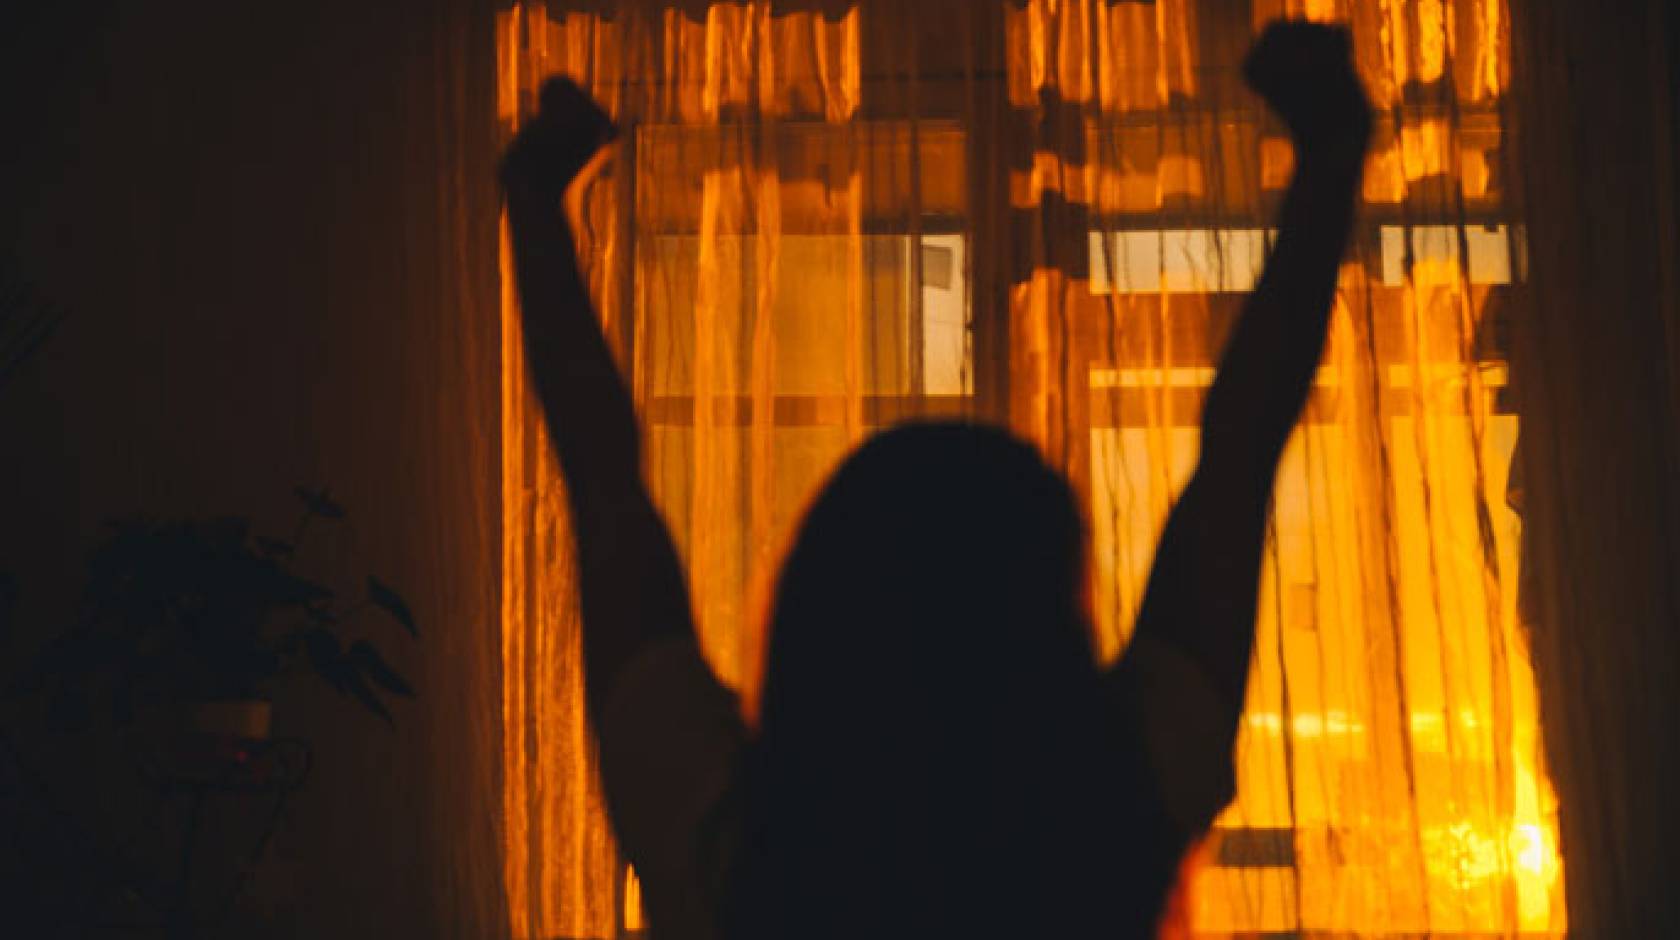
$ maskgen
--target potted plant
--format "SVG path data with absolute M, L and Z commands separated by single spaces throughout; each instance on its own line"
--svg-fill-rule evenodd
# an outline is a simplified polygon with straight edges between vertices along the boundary
M 406 601 L 377 578 L 366 577 L 363 588 L 350 596 L 297 572 L 294 562 L 300 541 L 313 522 L 341 520 L 345 512 L 326 492 L 298 488 L 303 516 L 292 537 L 284 540 L 256 534 L 248 519 L 238 517 L 163 521 L 138 517 L 115 522 L 90 561 L 84 613 L 74 627 L 45 650 L 41 673 L 50 683 L 55 715 L 74 723 L 106 708 L 119 724 L 137 723 L 187 735 L 220 740 L 262 740 L 269 736 L 274 689 L 295 675 L 310 673 L 389 723 L 386 695 L 413 696 L 412 687 L 358 629 L 367 613 L 379 613 L 414 636 L 419 635 Z

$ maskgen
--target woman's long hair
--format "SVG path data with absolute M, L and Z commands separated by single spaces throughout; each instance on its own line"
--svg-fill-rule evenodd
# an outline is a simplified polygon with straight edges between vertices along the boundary
M 1101 808 L 1113 758 L 1101 743 L 1099 687 L 1082 599 L 1085 574 L 1081 517 L 1068 485 L 1029 447 L 997 429 L 955 423 L 910 425 L 877 435 L 843 463 L 809 510 L 782 572 L 774 601 L 758 734 L 746 767 L 743 845 L 739 846 L 729 922 L 733 938 L 1026 935 L 1083 923 L 1081 883 L 1100 877 L 1093 853 L 1117 849 Z

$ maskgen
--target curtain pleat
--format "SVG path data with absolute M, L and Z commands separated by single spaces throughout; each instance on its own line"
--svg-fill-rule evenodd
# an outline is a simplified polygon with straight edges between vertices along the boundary
M 1680 707 L 1674 664 L 1680 663 L 1680 543 L 1680 322 L 1680 185 L 1675 128 L 1680 112 L 1680 12 L 1665 2 L 1631 3 L 1609 10 L 1565 4 L 1513 3 L 1520 84 L 1513 109 L 1524 172 L 1518 184 L 1530 225 L 1533 279 L 1522 330 L 1515 336 L 1518 398 L 1524 417 L 1523 458 L 1532 563 L 1526 607 L 1532 612 L 1547 737 L 1562 804 L 1559 821 L 1566 853 L 1572 937 L 1667 936 L 1680 932 L 1680 897 L 1668 885 L 1680 860 L 1672 795 L 1680 769 L 1672 718 Z

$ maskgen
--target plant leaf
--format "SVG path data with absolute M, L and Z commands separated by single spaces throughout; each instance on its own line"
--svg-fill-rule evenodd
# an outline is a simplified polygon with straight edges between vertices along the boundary
M 390 725 L 394 726 L 394 720 L 390 713 L 364 678 L 353 666 L 349 666 L 346 659 L 346 667 L 344 671 L 345 689 L 369 709 L 382 718 Z
M 412 698 L 415 694 L 411 685 L 387 663 L 372 645 L 362 640 L 357 640 L 350 645 L 346 654 L 358 669 L 378 686 L 394 694 Z
M 417 639 L 419 635 L 415 621 L 407 604 L 395 591 L 370 575 L 368 579 L 369 600 L 385 610 L 403 626 Z
M 345 675 L 354 671 L 345 660 L 338 639 L 327 629 L 312 629 L 302 633 L 305 653 L 311 665 L 319 675 L 341 693 L 348 691 Z
M 331 498 L 329 493 L 325 488 L 318 490 L 312 490 L 304 486 L 298 486 L 293 491 L 304 504 L 308 512 L 323 518 L 334 519 L 342 519 L 345 515 L 345 510 Z

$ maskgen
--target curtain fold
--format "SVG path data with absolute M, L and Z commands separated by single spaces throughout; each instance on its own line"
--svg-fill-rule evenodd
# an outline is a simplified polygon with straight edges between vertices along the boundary
M 1262 266 L 1292 155 L 1285 135 L 1240 85 L 1240 58 L 1263 23 L 1283 14 L 1347 20 L 1380 120 L 1351 253 L 1343 269 L 1329 350 L 1307 413 L 1280 470 L 1265 568 L 1254 677 L 1238 750 L 1240 794 L 1190 866 L 1178 929 L 1218 935 L 1275 931 L 1348 935 L 1560 933 L 1565 920 L 1556 828 L 1517 588 L 1524 563 L 1520 520 L 1507 499 L 1517 424 L 1507 393 L 1507 326 L 1524 301 L 1525 249 L 1505 140 L 1511 29 L 1501 0 L 1026 2 L 679 3 L 638 0 L 613 6 L 516 4 L 498 18 L 500 116 L 511 133 L 548 75 L 570 74 L 603 102 L 627 133 L 574 205 L 587 275 L 639 401 L 648 440 L 646 474 L 680 547 L 708 660 L 751 708 L 763 642 L 761 613 L 786 539 L 823 475 L 872 428 L 917 415 L 965 415 L 1009 424 L 1068 474 L 1090 512 L 1098 649 L 1108 658 L 1123 648 L 1161 524 L 1194 462 L 1199 408 L 1225 335 Z M 514 298 L 504 290 L 504 673 L 506 878 L 516 937 L 606 937 L 639 926 L 633 892 L 603 822 L 584 718 L 563 492 L 524 378 Z
M 1668 885 L 1680 848 L 1671 798 L 1680 769 L 1674 743 L 1680 622 L 1680 288 L 1675 275 L 1680 246 L 1676 121 L 1680 116 L 1680 14 L 1667 2 L 1634 3 L 1609 11 L 1525 1 L 1514 6 L 1520 92 L 1513 107 L 1525 169 L 1521 192 L 1530 222 L 1533 282 L 1515 349 L 1525 427 L 1523 449 L 1533 561 L 1531 604 L 1547 734 L 1562 803 L 1560 822 L 1567 856 L 1572 934 L 1581 937 L 1667 936 L 1680 930 L 1680 900 Z
M 865 320 L 866 298 L 883 287 L 865 275 L 865 253 L 884 250 L 864 239 L 863 163 L 870 137 L 852 122 L 860 96 L 858 13 L 786 12 L 761 4 L 687 6 L 624 3 L 609 16 L 518 6 L 502 18 L 503 117 L 512 130 L 543 79 L 557 72 L 571 75 L 603 102 L 625 128 L 627 144 L 574 205 L 589 280 L 607 331 L 630 372 L 646 428 L 646 473 L 686 561 L 704 651 L 720 678 L 750 696 L 761 650 L 758 609 L 791 521 L 823 472 L 862 437 L 865 393 L 898 378 L 899 363 L 872 361 L 883 345 Z M 605 936 L 636 926 L 639 917 L 604 824 L 584 717 L 563 490 L 523 378 L 517 320 L 509 317 L 505 350 L 506 515 L 506 714 L 515 731 L 508 774 L 510 902 L 517 936 Z

